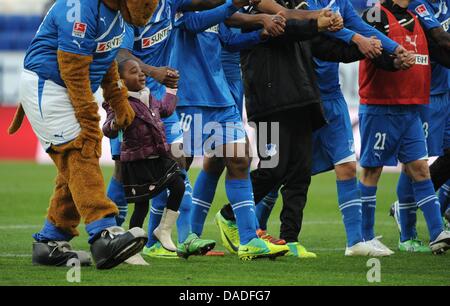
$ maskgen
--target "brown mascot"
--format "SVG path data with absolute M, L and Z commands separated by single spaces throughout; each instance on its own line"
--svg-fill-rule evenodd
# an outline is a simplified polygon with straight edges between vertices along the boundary
M 102 136 L 98 106 L 93 94 L 101 85 L 105 101 L 109 101 L 117 116 L 117 123 L 123 130 L 133 121 L 134 113 L 127 100 L 127 90 L 120 80 L 115 59 L 125 33 L 125 22 L 141 27 L 148 22 L 158 4 L 158 0 L 57 0 L 46 16 L 27 52 L 20 84 L 20 104 L 9 130 L 10 135 L 18 130 L 26 114 L 39 140 L 57 167 L 56 183 L 45 224 L 41 231 L 33 235 L 33 264 L 64 266 L 72 259 L 78 260 L 81 265 L 90 265 L 90 255 L 85 252 L 72 250 L 69 241 L 79 234 L 77 227 L 83 218 L 88 233 L 91 252 L 98 269 L 112 268 L 140 251 L 146 242 L 146 233 L 138 227 L 125 231 L 116 225 L 115 216 L 119 213 L 114 203 L 106 197 L 104 182 L 99 164 Z

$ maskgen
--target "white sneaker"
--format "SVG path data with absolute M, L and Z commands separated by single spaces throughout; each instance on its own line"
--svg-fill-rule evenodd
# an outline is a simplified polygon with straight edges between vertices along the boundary
M 134 256 L 130 257 L 126 260 L 125 259 L 125 263 L 132 265 L 141 265 L 145 266 L 150 264 L 146 262 L 140 254 L 135 254 Z
M 430 247 L 433 253 L 436 254 L 440 254 L 445 253 L 449 248 L 450 250 L 450 231 L 442 231 L 440 234 L 434 241 L 430 242 Z
M 391 205 L 391 209 L 390 213 L 391 215 L 394 219 L 397 225 L 399 231 L 401 234 L 400 216 L 399 203 L 400 202 L 396 201 Z
M 369 241 L 366 242 L 370 244 L 371 244 L 376 248 L 384 251 L 392 255 L 396 253 L 390 249 L 379 240 L 380 238 L 381 240 L 382 236 L 378 236 Z
M 347 247 L 345 252 L 345 256 L 373 256 L 375 257 L 390 256 L 391 254 L 385 250 L 379 249 L 367 242 L 359 242 L 351 247 Z

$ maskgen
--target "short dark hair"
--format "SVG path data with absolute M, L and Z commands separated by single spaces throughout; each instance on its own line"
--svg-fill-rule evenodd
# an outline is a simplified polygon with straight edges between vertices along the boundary
M 123 70 L 125 67 L 126 63 L 130 62 L 128 61 L 133 61 L 133 59 L 129 58 L 125 59 L 124 59 L 118 62 L 118 69 L 119 75 L 122 75 Z

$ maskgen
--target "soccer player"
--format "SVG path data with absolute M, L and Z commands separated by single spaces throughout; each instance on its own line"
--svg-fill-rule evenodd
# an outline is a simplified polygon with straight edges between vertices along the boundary
M 219 5 L 222 1 L 210 0 L 206 1 L 200 0 L 161 0 L 152 18 L 147 25 L 140 27 L 129 26 L 119 54 L 119 59 L 133 58 L 137 60 L 147 76 L 147 85 L 158 100 L 165 94 L 166 87 L 178 87 L 179 72 L 168 67 L 169 61 L 173 46 L 172 32 L 175 13 L 179 11 L 187 11 L 208 9 Z M 184 172 L 186 178 L 185 183 L 186 189 L 180 209 L 180 215 L 177 221 L 179 252 L 180 256 L 187 257 L 192 254 L 198 254 L 202 255 L 214 247 L 216 241 L 199 239 L 196 234 L 191 232 L 191 225 L 192 189 L 186 171 L 186 162 L 182 152 L 182 144 L 183 138 L 178 116 L 176 112 L 171 116 L 163 120 L 168 142 L 171 146 L 171 152 L 177 159 Z M 151 232 L 159 225 L 164 208 L 167 202 L 168 196 L 167 189 L 154 198 L 151 208 L 148 226 L 149 239 L 143 253 L 152 257 L 176 258 L 177 254 L 162 247 Z
M 413 62 L 406 61 L 402 65 L 395 61 L 395 68 L 405 68 L 411 64 L 415 65 L 408 71 L 385 72 L 378 69 L 370 61 L 362 61 L 360 65 L 360 95 L 361 99 L 360 114 L 360 128 L 362 144 L 361 153 L 361 165 L 363 169 L 359 185 L 362 193 L 362 198 L 366 206 L 363 216 L 363 230 L 367 236 L 374 237 L 374 226 L 377 184 L 384 166 L 395 166 L 398 161 L 403 162 L 407 174 L 411 181 L 411 198 L 422 209 L 428 227 L 430 238 L 430 248 L 435 253 L 445 252 L 450 246 L 450 232 L 444 230 L 439 204 L 431 179 L 427 162 L 428 156 L 426 141 L 419 114 L 421 105 L 429 104 L 431 71 L 429 60 L 429 53 L 426 35 L 417 18 L 411 14 L 411 18 L 407 21 L 397 12 L 401 8 L 406 9 L 410 1 L 396 0 L 388 0 L 375 7 L 381 10 L 381 18 L 376 22 L 370 17 L 367 10 L 363 17 L 368 23 L 374 25 L 393 39 L 404 44 L 413 57 Z
M 448 158 L 448 151 L 450 147 L 450 136 L 445 132 L 450 129 L 450 102 L 449 98 L 450 84 L 448 65 L 450 57 L 450 35 L 449 31 L 450 13 L 450 1 L 446 0 L 435 1 L 415 0 L 410 3 L 409 8 L 416 16 L 425 30 L 427 35 L 432 62 L 432 69 L 430 103 L 421 107 L 419 111 L 427 143 L 428 156 L 439 156 L 443 159 Z M 391 213 L 398 222 L 400 237 L 398 247 L 400 251 L 417 252 L 430 252 L 430 248 L 426 246 L 419 240 L 416 229 L 416 218 L 417 204 L 414 198 L 411 178 L 402 170 L 397 187 L 398 201 L 392 206 Z M 430 173 L 435 189 L 441 188 L 439 195 L 439 201 L 441 205 L 441 214 L 444 215 L 447 207 L 448 186 L 442 183 L 439 172 L 449 172 L 445 168 Z M 396 13 L 401 16 L 405 23 L 409 22 L 412 18 L 405 8 L 398 7 Z M 440 164 L 439 160 L 434 166 L 434 168 Z
M 228 87 L 220 60 L 221 44 L 230 45 L 251 45 L 261 41 L 263 31 L 258 31 L 241 35 L 223 35 L 220 24 L 249 2 L 240 0 L 233 0 L 215 9 L 199 13 L 189 12 L 177 14 L 174 33 L 174 50 L 171 60 L 170 65 L 180 71 L 180 78 L 178 95 L 180 100 L 177 109 L 181 117 L 182 127 L 185 132 L 185 150 L 190 157 L 201 155 L 205 152 L 217 158 L 223 158 L 227 172 L 225 185 L 228 198 L 233 205 L 236 214 L 238 228 L 242 238 L 238 253 L 240 259 L 247 260 L 262 257 L 275 257 L 283 255 L 289 250 L 284 246 L 277 246 L 258 238 L 256 232 L 251 183 L 248 176 L 249 160 L 245 153 L 245 133 L 239 112 Z M 200 19 L 196 15 L 204 14 Z

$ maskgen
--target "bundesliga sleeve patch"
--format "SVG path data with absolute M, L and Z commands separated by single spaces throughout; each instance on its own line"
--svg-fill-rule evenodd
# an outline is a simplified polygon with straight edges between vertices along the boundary
M 417 6 L 415 10 L 418 15 L 422 17 L 425 17 L 430 15 L 430 14 L 427 9 L 425 5 L 424 4 L 420 4 L 422 5 Z
M 73 28 L 72 36 L 80 38 L 84 38 L 86 33 L 87 28 L 87 24 L 79 22 L 75 22 Z

